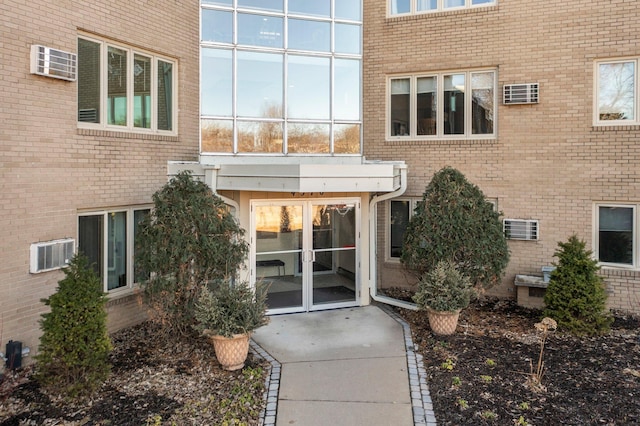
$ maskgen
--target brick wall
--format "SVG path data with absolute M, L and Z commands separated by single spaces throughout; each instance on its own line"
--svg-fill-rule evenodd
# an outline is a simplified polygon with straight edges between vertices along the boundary
M 0 121 L 0 213 L 0 351 L 9 339 L 20 340 L 35 353 L 40 333 L 38 321 L 45 310 L 40 300 L 54 292 L 63 274 L 59 271 L 29 274 L 29 247 L 31 243 L 66 237 L 77 238 L 78 211 L 151 203 L 151 194 L 166 183 L 167 160 L 196 160 L 198 155 L 198 117 L 199 77 L 198 73 L 199 11 L 198 2 L 125 0 L 56 2 L 36 0 L 27 3 L 7 2 L 0 3 L 0 35 L 2 54 L 0 65 Z M 176 61 L 178 77 L 175 91 L 178 101 L 178 136 L 161 136 L 94 130 L 78 130 L 77 125 L 77 83 L 29 74 L 30 45 L 37 44 L 77 53 L 77 37 L 80 32 L 93 35 L 172 58 Z M 109 323 L 112 330 L 142 319 L 136 302 L 120 302 L 109 305 Z
M 404 160 L 408 165 L 408 196 L 420 196 L 434 172 L 445 166 L 457 167 L 489 197 L 498 200 L 498 208 L 509 218 L 540 220 L 540 239 L 536 241 L 510 241 L 511 259 L 502 284 L 491 291 L 494 295 L 515 298 L 514 279 L 516 274 L 541 274 L 540 268 L 551 263 L 558 243 L 575 233 L 591 247 L 593 239 L 593 202 L 640 202 L 640 126 L 593 127 L 594 59 L 640 56 L 640 4 L 632 0 L 606 2 L 553 0 L 545 1 L 499 0 L 497 6 L 396 18 L 386 18 L 385 1 L 364 0 L 364 149 L 367 159 Z M 497 137 L 492 140 L 441 140 L 385 141 L 386 79 L 388 75 L 464 70 L 483 67 L 494 67 L 498 72 Z M 640 312 L 639 289 L 640 277 L 633 273 L 627 276 L 609 275 L 610 306 Z M 500 95 L 504 83 L 540 83 L 540 104 L 503 106 Z M 407 281 L 398 266 L 383 261 L 384 231 L 378 233 L 380 286 Z

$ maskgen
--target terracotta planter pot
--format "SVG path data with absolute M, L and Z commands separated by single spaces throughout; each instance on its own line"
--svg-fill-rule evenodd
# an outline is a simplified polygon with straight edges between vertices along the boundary
M 218 335 L 210 335 L 209 338 L 212 342 L 214 347 L 216 357 L 223 369 L 231 371 L 237 370 L 243 368 L 248 354 L 250 334 L 237 334 L 230 338 Z
M 434 311 L 434 310 L 427 308 L 428 320 L 433 333 L 439 335 L 450 335 L 454 334 L 456 330 L 460 312 L 460 310 L 449 312 Z

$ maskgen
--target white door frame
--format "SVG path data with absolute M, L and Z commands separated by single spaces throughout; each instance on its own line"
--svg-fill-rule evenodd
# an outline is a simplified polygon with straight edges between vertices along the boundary
M 250 199 L 250 246 L 249 263 L 251 284 L 255 285 L 257 277 L 256 256 L 256 243 L 257 239 L 256 232 L 258 219 L 256 213 L 256 206 L 302 206 L 302 249 L 300 253 L 302 260 L 302 306 L 291 307 L 269 310 L 267 314 L 276 314 L 313 311 L 360 305 L 362 284 L 360 265 L 360 257 L 361 197 L 331 197 L 329 198 L 294 198 L 272 199 Z M 333 204 L 355 204 L 355 297 L 354 301 L 322 304 L 313 304 L 313 282 L 314 278 L 313 263 L 315 256 L 313 248 L 313 242 L 312 205 L 331 205 Z

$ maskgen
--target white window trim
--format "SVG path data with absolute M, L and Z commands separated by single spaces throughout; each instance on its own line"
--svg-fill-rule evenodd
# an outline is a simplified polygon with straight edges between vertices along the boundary
M 632 203 L 618 203 L 614 202 L 610 203 L 604 202 L 594 203 L 592 218 L 593 218 L 592 227 L 593 232 L 592 239 L 592 248 L 593 258 L 598 261 L 599 265 L 604 268 L 611 269 L 623 269 L 638 270 L 639 261 L 638 256 L 639 251 L 638 248 L 638 213 L 640 204 Z M 611 207 L 630 208 L 633 210 L 632 247 L 633 252 L 632 257 L 632 264 L 626 264 L 606 262 L 601 262 L 599 259 L 599 207 Z
M 417 0 L 410 0 L 410 11 L 406 13 L 393 13 L 392 8 L 392 4 L 393 0 L 387 0 L 387 17 L 393 17 L 413 15 L 419 15 L 451 11 L 455 11 L 467 9 L 473 9 L 494 6 L 498 5 L 498 0 L 494 0 L 490 2 L 481 4 L 472 4 L 472 0 L 465 0 L 465 4 L 462 6 L 444 8 L 444 4 L 445 0 L 437 0 L 437 9 L 417 11 Z
M 136 211 L 147 210 L 152 211 L 153 205 L 144 205 L 127 208 L 123 208 L 93 211 L 84 211 L 78 214 L 78 218 L 86 216 L 103 216 L 102 227 L 102 252 L 103 260 L 102 265 L 101 278 L 103 291 L 110 296 L 133 290 L 139 283 L 134 282 L 135 273 L 134 266 L 134 250 L 135 246 L 134 233 L 134 214 Z M 108 285 L 108 223 L 107 216 L 112 213 L 119 213 L 126 212 L 126 259 L 127 269 L 126 267 L 127 282 L 125 286 L 109 290 Z M 80 241 L 79 231 L 76 241 Z M 78 249 L 78 243 L 75 248 Z
M 77 128 L 82 129 L 98 129 L 122 132 L 176 136 L 178 132 L 178 115 L 177 111 L 178 105 L 178 67 L 177 60 L 140 49 L 91 36 L 79 34 L 77 38 L 100 44 L 100 123 L 90 123 L 77 121 Z M 113 47 L 127 52 L 127 125 L 123 126 L 107 124 L 107 111 L 106 102 L 108 95 L 108 88 L 106 83 L 108 78 L 107 71 L 108 47 Z M 135 54 L 150 58 L 152 62 L 151 89 L 151 125 L 149 129 L 134 126 L 133 118 L 134 108 L 134 84 L 133 71 Z M 157 88 L 158 64 L 159 60 L 173 64 L 172 81 L 172 130 L 157 130 L 157 111 L 158 103 Z
M 493 68 L 483 69 L 456 70 L 434 73 L 407 74 L 391 75 L 387 76 L 385 132 L 387 141 L 428 140 L 484 140 L 497 138 L 498 116 L 497 69 Z M 479 134 L 472 134 L 472 100 L 471 75 L 476 74 L 486 73 L 492 71 L 494 75 L 493 86 L 493 133 Z M 456 74 L 465 74 L 465 129 L 464 134 L 444 134 L 444 77 Z M 416 91 L 418 78 L 437 77 L 437 84 L 436 135 L 417 135 L 417 95 Z M 410 79 L 410 115 L 411 123 L 409 136 L 392 136 L 390 123 L 391 119 L 391 81 L 397 79 Z
M 418 202 L 422 201 L 422 197 L 398 197 L 386 201 L 385 205 L 386 211 L 385 242 L 385 262 L 400 264 L 400 257 L 391 257 L 391 203 L 393 202 L 404 201 L 409 202 L 409 221 L 413 215 Z
M 617 59 L 598 60 L 594 62 L 594 77 L 593 85 L 594 89 L 593 104 L 593 120 L 594 126 L 619 126 L 640 125 L 640 114 L 638 110 L 640 106 L 640 79 L 639 74 L 640 58 L 619 58 Z M 599 83 L 600 79 L 599 66 L 605 64 L 625 63 L 626 62 L 632 62 L 635 64 L 634 68 L 635 72 L 634 81 L 634 118 L 630 120 L 600 120 L 599 115 Z

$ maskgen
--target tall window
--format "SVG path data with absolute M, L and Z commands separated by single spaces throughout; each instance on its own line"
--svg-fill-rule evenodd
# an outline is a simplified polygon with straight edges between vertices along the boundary
M 596 255 L 599 261 L 604 264 L 623 266 L 637 266 L 636 253 L 637 240 L 636 237 L 636 205 L 596 205 L 596 226 L 595 239 Z
M 418 198 L 403 198 L 399 199 L 390 200 L 387 205 L 389 215 L 388 220 L 389 225 L 388 232 L 388 237 L 387 258 L 399 260 L 402 253 L 402 246 L 405 232 L 410 219 L 414 212 L 416 206 L 420 199 Z
M 393 77 L 389 79 L 388 128 L 388 135 L 394 139 L 447 137 L 466 138 L 483 138 L 495 136 L 495 95 L 495 70 L 482 70 L 430 75 L 417 75 Z
M 640 120 L 637 113 L 638 105 L 637 89 L 638 85 L 638 59 L 617 61 L 601 62 L 596 62 L 596 71 L 597 91 L 596 100 L 597 104 L 595 109 L 596 113 L 595 122 L 602 125 L 623 124 L 638 124 Z
M 412 14 L 451 10 L 455 9 L 472 8 L 482 6 L 489 6 L 497 4 L 497 0 L 387 0 L 389 7 L 389 15 L 393 16 L 395 15 Z
M 174 61 L 124 46 L 116 45 L 106 41 L 90 38 L 78 37 L 78 122 L 83 127 L 133 131 L 150 131 L 175 133 L 175 65 Z
M 237 0 L 201 0 L 201 151 L 205 153 L 340 154 L 361 154 L 361 59 L 362 33 L 361 0 Z
M 134 277 L 135 233 L 138 225 L 145 216 L 151 211 L 147 209 L 132 209 L 116 211 L 88 213 L 79 216 L 78 229 L 78 251 L 86 256 L 97 274 L 102 280 L 105 292 L 131 287 L 134 283 L 139 282 L 140 276 Z

